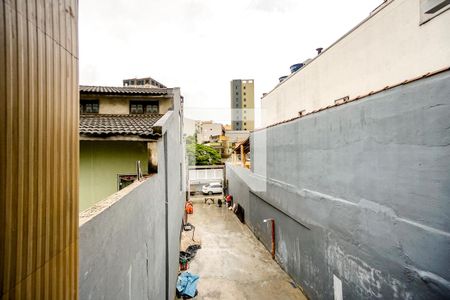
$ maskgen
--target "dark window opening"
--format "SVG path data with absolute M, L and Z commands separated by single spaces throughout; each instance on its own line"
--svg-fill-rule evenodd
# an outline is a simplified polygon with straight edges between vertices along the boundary
M 99 100 L 81 100 L 80 103 L 80 114 L 99 113 Z
M 159 112 L 159 105 L 158 101 L 130 101 L 130 114 L 158 114 Z
M 421 25 L 427 22 L 441 14 L 446 11 L 450 9 L 450 0 L 421 0 L 420 3 L 420 25 Z
M 126 187 L 131 184 L 136 180 L 137 180 L 137 176 L 133 174 L 123 175 L 119 174 L 118 177 L 118 190 L 120 190 Z

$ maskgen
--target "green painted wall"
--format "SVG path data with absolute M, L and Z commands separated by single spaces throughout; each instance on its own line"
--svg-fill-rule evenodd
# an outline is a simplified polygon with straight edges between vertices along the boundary
M 107 141 L 80 141 L 80 199 L 79 208 L 81 212 L 86 209 L 117 191 L 117 174 L 136 174 L 136 161 L 141 160 L 142 173 L 147 173 L 148 158 L 147 153 L 147 146 L 145 142 Z

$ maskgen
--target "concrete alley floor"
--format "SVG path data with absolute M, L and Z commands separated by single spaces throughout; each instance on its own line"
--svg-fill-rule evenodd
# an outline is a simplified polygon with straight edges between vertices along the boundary
M 196 227 L 194 239 L 201 242 L 202 248 L 198 250 L 197 254 L 190 264 L 188 271 L 200 276 L 198 287 L 198 296 L 194 299 L 302 299 L 306 299 L 299 289 L 291 284 L 292 280 L 271 257 L 270 253 L 255 237 L 248 227 L 240 222 L 236 216 L 223 205 L 221 209 L 214 204 L 204 204 L 203 197 L 191 198 L 194 203 L 194 214 L 188 216 L 188 221 Z M 182 250 L 186 246 L 187 242 L 192 236 L 192 232 L 183 232 Z

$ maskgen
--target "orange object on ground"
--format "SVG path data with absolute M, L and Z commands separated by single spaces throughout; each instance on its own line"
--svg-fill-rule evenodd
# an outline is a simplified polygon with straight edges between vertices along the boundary
M 185 210 L 187 214 L 193 214 L 193 205 L 191 201 L 187 201 L 185 205 Z

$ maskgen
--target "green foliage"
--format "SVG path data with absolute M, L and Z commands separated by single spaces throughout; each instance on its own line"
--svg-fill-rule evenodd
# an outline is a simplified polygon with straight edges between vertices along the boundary
M 188 161 L 189 165 L 215 165 L 221 163 L 221 157 L 220 153 L 211 147 L 205 145 L 193 143 L 186 143 L 186 149 L 188 157 Z

